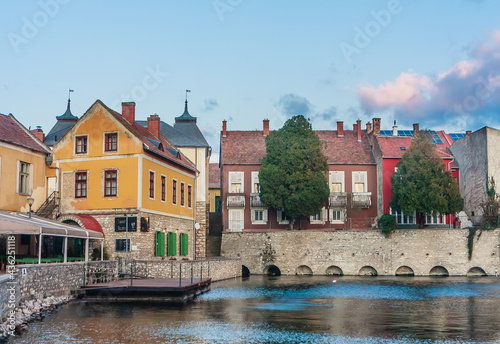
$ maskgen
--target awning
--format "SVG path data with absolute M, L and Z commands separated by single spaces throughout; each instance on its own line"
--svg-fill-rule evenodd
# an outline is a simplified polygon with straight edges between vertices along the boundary
M 0 211 L 0 234 L 22 234 L 37 235 L 41 234 L 46 235 L 95 239 L 103 239 L 104 235 L 102 232 L 102 227 L 100 232 L 92 229 L 78 227 L 51 220 L 34 215 L 30 219 L 27 214 L 10 212 Z

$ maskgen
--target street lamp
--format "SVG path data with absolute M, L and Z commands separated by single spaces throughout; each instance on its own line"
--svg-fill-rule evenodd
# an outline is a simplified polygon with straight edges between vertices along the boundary
M 34 200 L 32 197 L 28 197 L 27 202 L 28 200 L 29 208 L 29 217 L 31 220 L 31 214 L 32 210 L 31 210 Z

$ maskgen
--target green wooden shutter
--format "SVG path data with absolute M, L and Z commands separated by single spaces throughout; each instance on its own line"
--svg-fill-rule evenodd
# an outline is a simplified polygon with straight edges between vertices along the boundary
M 177 245 L 176 240 L 177 236 L 176 233 L 172 232 L 169 232 L 168 235 L 168 246 L 167 255 L 170 256 L 175 256 L 177 253 Z
M 164 256 L 165 254 L 165 233 L 160 231 L 156 231 L 155 236 L 155 246 L 156 244 L 155 251 L 155 256 Z
M 181 250 L 180 255 L 184 255 L 182 256 L 188 255 L 188 234 L 184 233 L 181 233 L 180 236 L 180 241 L 181 245 L 180 250 Z

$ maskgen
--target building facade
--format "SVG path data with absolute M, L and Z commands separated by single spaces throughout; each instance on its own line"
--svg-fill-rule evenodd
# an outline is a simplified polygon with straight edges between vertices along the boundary
M 194 258 L 194 245 L 195 179 L 197 171 L 192 162 L 188 159 L 160 134 L 160 118 L 155 115 L 149 116 L 146 128 L 135 122 L 135 102 L 122 103 L 122 113 L 120 114 L 110 109 L 98 99 L 75 124 L 53 146 L 54 163 L 61 171 L 61 215 L 91 216 L 99 222 L 105 234 L 105 245 L 111 258 L 124 257 L 135 259 L 163 259 L 167 257 L 174 259 Z

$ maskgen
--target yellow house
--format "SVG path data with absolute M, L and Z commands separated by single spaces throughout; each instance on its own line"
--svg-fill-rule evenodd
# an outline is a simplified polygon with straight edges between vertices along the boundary
M 0 209 L 9 211 L 22 212 L 29 212 L 29 207 L 27 199 L 30 197 L 34 199 L 32 208 L 35 210 L 45 201 L 47 188 L 46 181 L 46 158 L 50 153 L 50 149 L 38 139 L 19 122 L 15 118 L 12 114 L 8 115 L 0 114 Z
M 197 171 L 193 163 L 182 154 L 168 141 L 160 135 L 160 118 L 154 114 L 148 118 L 147 127 L 140 126 L 135 120 L 135 102 L 122 103 L 122 114 L 116 113 L 98 99 L 75 124 L 53 147 L 53 162 L 61 171 L 61 210 L 64 222 L 78 221 L 82 216 L 91 216 L 100 223 L 105 235 L 105 246 L 111 258 L 124 257 L 131 259 L 184 259 L 193 258 L 194 235 L 195 181 Z

